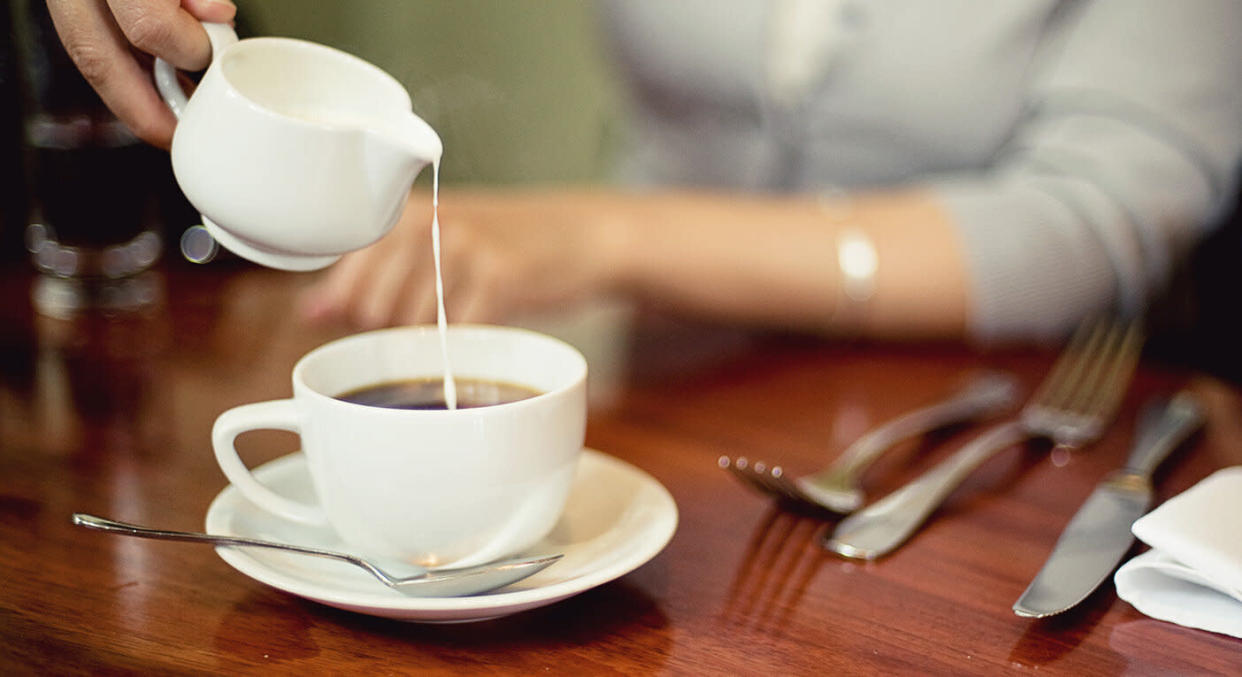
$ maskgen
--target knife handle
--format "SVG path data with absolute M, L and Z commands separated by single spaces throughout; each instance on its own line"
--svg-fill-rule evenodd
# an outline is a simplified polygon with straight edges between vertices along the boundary
M 1145 410 L 1139 428 L 1137 440 L 1122 472 L 1148 479 L 1163 460 L 1186 439 L 1205 423 L 1204 411 L 1196 396 L 1184 389 L 1166 401 L 1161 400 L 1151 403 Z

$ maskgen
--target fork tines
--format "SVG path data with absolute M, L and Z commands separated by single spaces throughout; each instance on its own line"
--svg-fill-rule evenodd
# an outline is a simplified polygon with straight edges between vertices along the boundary
M 1087 432 L 1077 437 L 1087 440 L 1097 436 L 1101 427 L 1114 418 L 1139 360 L 1143 338 L 1141 323 L 1137 318 L 1121 319 L 1109 315 L 1085 321 L 1075 332 L 1043 382 L 1032 396 L 1024 414 L 1030 420 L 1037 420 L 1050 410 L 1061 412 L 1074 412 L 1088 423 Z
M 766 494 L 780 496 L 795 502 L 806 502 L 806 498 L 797 487 L 784 476 L 784 472 L 781 466 L 768 467 L 764 462 L 757 462 L 751 463 L 745 456 L 732 459 L 728 455 L 718 458 L 718 465 L 722 468 L 728 470 L 737 478 Z

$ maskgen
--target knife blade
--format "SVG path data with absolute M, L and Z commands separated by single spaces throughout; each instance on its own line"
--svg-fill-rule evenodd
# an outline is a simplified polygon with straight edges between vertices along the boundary
M 1138 427 L 1136 440 L 1125 466 L 1110 473 L 1097 487 L 1064 529 L 1047 561 L 1012 608 L 1019 617 L 1041 618 L 1064 612 L 1085 599 L 1111 574 L 1133 543 L 1131 524 L 1149 510 L 1153 493 L 1151 477 L 1157 466 L 1175 449 L 1204 424 L 1203 408 L 1192 393 L 1183 391 L 1166 401 L 1160 400 L 1146 407 Z

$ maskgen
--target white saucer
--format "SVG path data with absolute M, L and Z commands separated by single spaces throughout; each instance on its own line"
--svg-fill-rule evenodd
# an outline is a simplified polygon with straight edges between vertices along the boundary
M 414 598 L 392 591 L 360 569 L 341 562 L 257 548 L 219 547 L 216 552 L 232 567 L 258 581 L 293 594 L 331 606 L 372 615 L 417 622 L 460 622 L 490 619 L 554 603 L 624 575 L 650 560 L 665 547 L 675 530 L 678 518 L 676 504 L 667 490 L 650 475 L 621 460 L 588 448 L 583 450 L 575 482 L 565 510 L 551 534 L 524 554 L 564 553 L 564 558 L 539 573 L 496 592 L 466 597 Z M 338 550 L 347 549 L 331 529 L 298 524 L 270 514 L 248 502 L 230 485 L 214 499 L 206 515 L 206 530 L 210 533 L 260 538 Z M 295 452 L 254 469 L 255 478 L 284 495 L 301 500 L 314 500 L 303 454 Z

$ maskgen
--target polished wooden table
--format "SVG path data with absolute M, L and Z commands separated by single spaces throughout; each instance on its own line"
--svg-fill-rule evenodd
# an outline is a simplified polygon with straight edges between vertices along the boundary
M 793 473 L 818 468 L 866 428 L 946 393 L 966 372 L 986 368 L 1010 370 L 1030 389 L 1050 365 L 1054 353 L 1040 350 L 974 351 L 952 346 L 877 346 L 745 333 L 657 321 L 641 322 L 607 364 L 592 365 L 606 379 L 590 415 L 587 444 L 644 469 L 669 489 L 680 510 L 678 531 L 662 554 L 622 578 L 553 605 L 490 621 L 456 625 L 404 623 L 337 610 L 262 585 L 228 567 L 209 547 L 105 536 L 70 526 L 70 513 L 81 511 L 170 528 L 201 529 L 207 505 L 226 484 L 210 451 L 209 430 L 217 414 L 240 403 L 289 396 L 289 370 L 299 354 L 345 331 L 341 328 L 309 328 L 296 321 L 290 305 L 305 277 L 218 265 L 202 268 L 173 267 L 158 274 L 165 300 L 147 311 L 59 320 L 38 316 L 29 308 L 29 275 L 11 271 L 3 276 L 0 343 L 0 669 L 2 673 L 386 672 L 606 674 L 825 674 L 829 673 L 1240 674 L 1242 641 L 1150 619 L 1116 598 L 1110 582 L 1068 615 L 1042 622 L 1015 617 L 1009 608 L 1039 568 L 1058 534 L 1101 476 L 1124 459 L 1139 406 L 1150 396 L 1186 387 L 1201 393 L 1210 411 L 1210 426 L 1158 474 L 1158 500 L 1180 492 L 1217 468 L 1242 463 L 1242 399 L 1233 387 L 1208 377 L 1144 362 L 1115 427 L 1092 448 L 1053 463 L 1045 447 L 1014 448 L 985 465 L 906 547 L 875 563 L 848 562 L 820 549 L 815 538 L 832 523 L 822 516 L 790 512 L 747 490 L 716 465 L 722 454 L 779 461 Z M 976 427 L 892 451 L 866 478 L 870 495 L 885 494 L 978 431 Z M 238 442 L 252 466 L 294 451 L 297 438 L 276 432 L 249 435 Z

